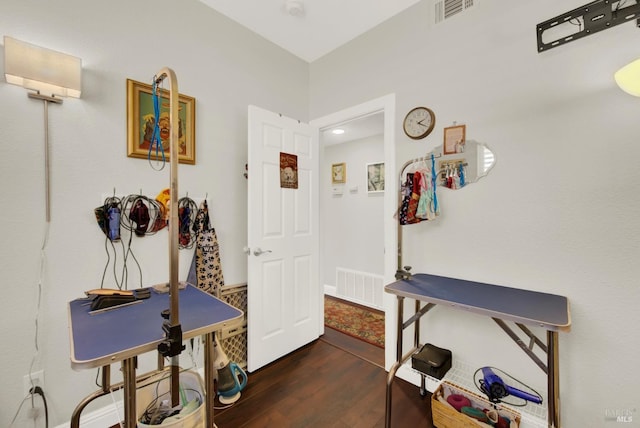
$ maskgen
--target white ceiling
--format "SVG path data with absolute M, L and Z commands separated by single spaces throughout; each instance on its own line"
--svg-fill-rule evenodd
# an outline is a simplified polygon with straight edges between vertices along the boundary
M 384 130 L 384 113 L 377 113 L 358 118 L 320 130 L 320 141 L 324 146 L 349 142 L 377 135 L 383 134 Z M 337 128 L 341 129 L 346 132 L 340 135 L 335 135 L 332 131 Z
M 199 0 L 205 4 L 307 62 L 312 62 L 422 0 Z M 304 12 L 298 16 L 288 13 L 286 6 L 291 3 L 300 3 Z

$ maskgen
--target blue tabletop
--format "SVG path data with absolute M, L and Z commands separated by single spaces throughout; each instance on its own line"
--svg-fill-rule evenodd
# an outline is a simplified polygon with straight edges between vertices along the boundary
M 71 355 L 71 364 L 73 368 L 94 368 L 122 360 L 142 353 L 156 350 L 158 343 L 164 339 L 162 311 L 171 307 L 169 293 L 160 294 L 152 289 L 150 298 L 134 304 L 91 314 L 89 300 L 79 299 L 69 302 L 69 320 Z M 242 319 L 243 312 L 205 292 L 189 285 L 184 289 L 179 291 L 179 317 L 184 339 L 193 337 L 218 330 Z
M 544 327 L 549 330 L 568 330 L 571 324 L 568 299 L 563 296 L 471 281 L 427 274 L 414 274 L 410 279 L 397 281 L 386 286 L 385 290 L 390 293 L 432 303 L 445 305 L 500 319 L 508 320 L 525 324 L 532 324 Z

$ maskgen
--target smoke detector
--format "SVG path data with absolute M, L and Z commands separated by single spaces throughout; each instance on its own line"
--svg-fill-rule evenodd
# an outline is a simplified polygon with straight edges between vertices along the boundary
M 289 15 L 296 17 L 300 17 L 304 15 L 305 11 L 303 2 L 294 0 L 287 0 L 285 4 L 285 9 Z

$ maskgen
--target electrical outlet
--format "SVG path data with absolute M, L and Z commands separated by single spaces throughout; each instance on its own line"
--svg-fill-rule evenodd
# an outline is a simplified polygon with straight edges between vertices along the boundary
M 29 375 L 25 375 L 23 379 L 24 391 L 25 396 L 29 393 L 32 387 L 39 386 L 44 391 L 44 373 L 42 369 L 40 371 L 32 373 Z

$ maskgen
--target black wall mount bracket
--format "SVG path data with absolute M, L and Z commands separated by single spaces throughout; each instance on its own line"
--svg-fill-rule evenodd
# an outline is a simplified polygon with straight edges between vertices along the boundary
M 632 20 L 637 19 L 637 25 L 640 29 L 640 0 L 635 0 L 635 4 L 623 7 L 628 0 L 597 0 L 590 3 L 558 16 L 541 23 L 536 26 L 538 52 L 543 52 L 556 47 Z M 543 41 L 543 35 L 545 31 L 549 30 L 553 31 L 563 24 L 566 28 L 572 25 L 580 29 L 577 31 L 546 42 Z

